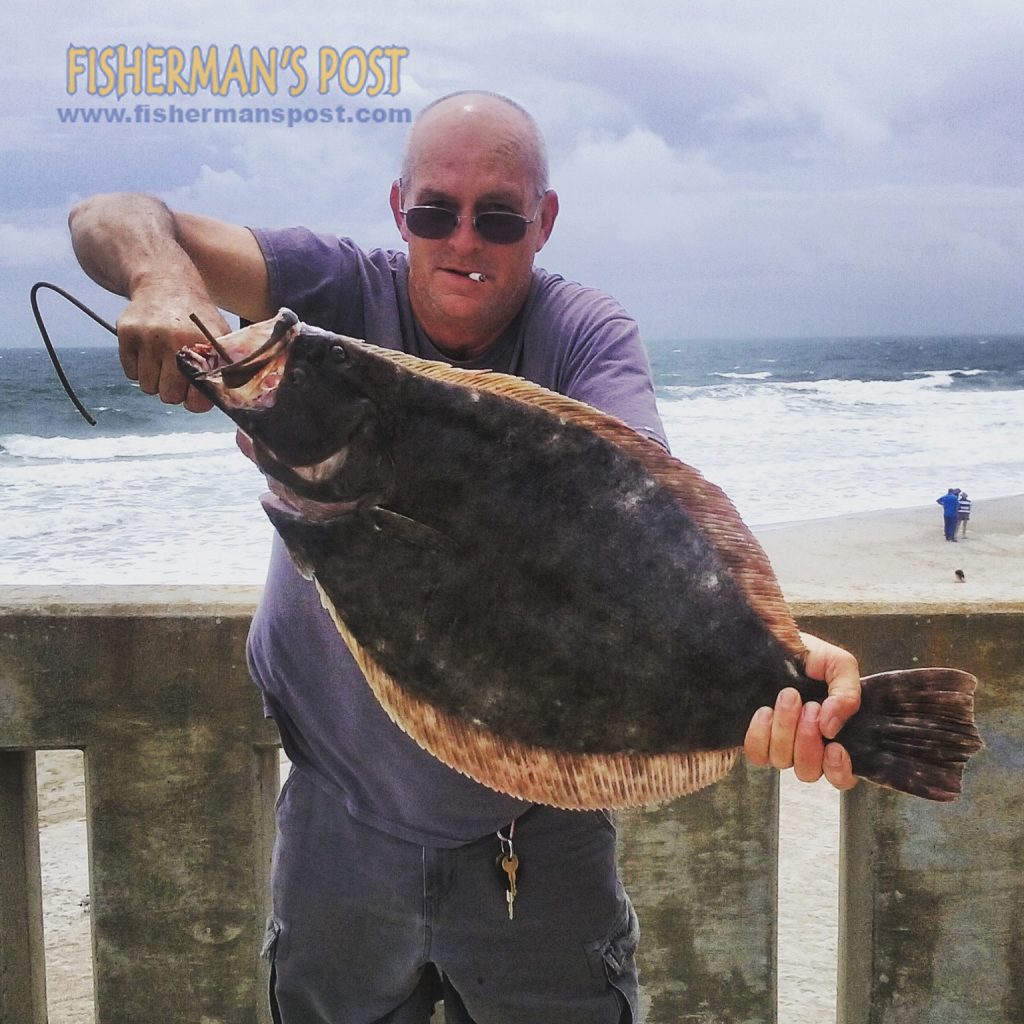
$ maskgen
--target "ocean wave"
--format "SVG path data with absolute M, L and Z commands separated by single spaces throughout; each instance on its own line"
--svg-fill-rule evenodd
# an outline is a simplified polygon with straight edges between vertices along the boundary
M 667 401 L 708 402 L 738 401 L 743 403 L 786 400 L 788 395 L 811 402 L 865 406 L 922 403 L 934 404 L 938 395 L 951 395 L 964 401 L 990 402 L 992 393 L 1000 389 L 996 377 L 1005 382 L 1005 375 L 994 375 L 991 370 L 942 370 L 924 371 L 904 379 L 880 380 L 843 379 L 832 377 L 810 380 L 781 380 L 768 373 L 716 373 L 711 376 L 728 379 L 719 384 L 703 385 L 660 383 L 656 389 L 658 397 Z M 1015 403 L 1023 393 L 1020 388 L 1003 388 Z
M 142 459 L 148 460 L 168 456 L 201 455 L 231 451 L 234 447 L 234 433 L 230 431 L 201 433 L 180 433 L 145 435 L 100 436 L 84 438 L 48 437 L 19 434 L 0 436 L 0 451 L 13 458 L 43 462 L 97 462 Z
M 1024 493 L 1024 374 L 1018 370 L 1020 342 L 999 345 L 989 359 L 977 345 L 808 344 L 689 348 L 658 356 L 658 404 L 674 453 L 725 489 L 750 524 L 832 516 L 852 511 L 929 505 L 950 486 L 964 487 L 974 499 Z M 231 425 L 214 430 L 214 422 L 136 394 L 112 397 L 108 382 L 115 365 L 95 368 L 96 387 L 81 397 L 95 410 L 108 408 L 96 430 L 80 426 L 62 394 L 26 397 L 21 413 L 7 406 L 0 438 L 0 491 L 4 496 L 4 515 L 0 520 L 0 582 L 195 582 L 261 582 L 272 529 L 258 502 L 266 484 L 258 470 L 235 449 Z M 27 368 L 20 379 L 33 380 Z
M 771 379 L 774 375 L 768 371 L 751 372 L 747 373 L 717 371 L 710 374 L 710 376 L 730 379 L 763 381 Z

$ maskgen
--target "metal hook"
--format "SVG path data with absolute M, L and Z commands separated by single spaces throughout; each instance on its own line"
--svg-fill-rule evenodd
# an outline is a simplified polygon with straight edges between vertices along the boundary
M 97 422 L 76 395 L 64 372 L 43 322 L 36 295 L 39 289 L 46 288 L 56 292 L 69 301 L 116 337 L 116 328 L 64 289 L 49 282 L 42 281 L 35 283 L 30 292 L 30 302 L 36 323 L 61 384 L 69 397 L 85 420 L 93 427 Z

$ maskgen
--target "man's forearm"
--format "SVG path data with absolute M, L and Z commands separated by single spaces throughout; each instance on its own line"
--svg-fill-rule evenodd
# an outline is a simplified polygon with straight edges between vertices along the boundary
M 191 260 L 177 241 L 174 215 L 163 202 L 155 197 L 142 194 L 124 193 L 94 196 L 76 205 L 69 214 L 69 226 L 75 254 L 86 273 L 102 287 L 129 298 L 138 286 L 151 276 L 183 276 L 193 285 L 203 286 Z

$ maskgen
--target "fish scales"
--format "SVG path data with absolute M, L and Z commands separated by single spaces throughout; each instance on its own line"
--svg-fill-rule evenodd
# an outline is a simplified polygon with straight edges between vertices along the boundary
M 452 368 L 306 327 L 284 309 L 276 319 L 231 336 L 229 365 L 208 345 L 181 352 L 181 368 L 246 434 L 273 490 L 263 505 L 300 569 L 317 583 L 323 602 L 388 714 L 433 755 L 485 784 L 523 798 L 568 807 L 621 806 L 665 800 L 714 782 L 732 767 L 752 712 L 793 684 L 805 699 L 823 699 L 825 686 L 802 673 L 804 649 L 765 555 L 724 494 L 699 474 L 617 420 L 572 400 L 503 374 Z M 956 797 L 966 759 L 981 745 L 973 720 L 974 676 L 938 668 L 884 673 L 864 680 L 862 708 L 838 737 L 850 749 L 855 771 L 880 784 L 942 801 Z

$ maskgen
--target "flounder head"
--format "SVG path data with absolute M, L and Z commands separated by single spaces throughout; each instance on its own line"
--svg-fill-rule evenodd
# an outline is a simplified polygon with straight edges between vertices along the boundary
M 349 508 L 378 503 L 391 488 L 393 473 L 387 426 L 390 417 L 396 367 L 366 351 L 361 342 L 304 325 L 292 311 L 282 308 L 276 318 L 252 325 L 219 339 L 216 345 L 202 342 L 179 351 L 177 364 L 190 383 L 236 422 L 258 467 L 268 476 L 277 497 L 319 519 Z

